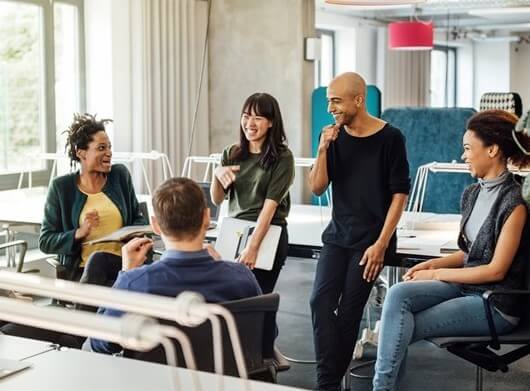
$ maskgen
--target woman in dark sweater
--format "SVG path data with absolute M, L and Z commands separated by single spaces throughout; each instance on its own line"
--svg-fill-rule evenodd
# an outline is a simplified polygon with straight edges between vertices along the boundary
M 463 139 L 464 152 L 462 158 L 468 165 L 472 176 L 478 179 L 478 183 L 469 186 L 463 193 L 461 204 L 462 219 L 458 242 L 460 250 L 450 255 L 425 261 L 408 270 L 404 277 L 405 282 L 394 285 L 387 294 L 383 309 L 373 390 L 393 390 L 398 388 L 398 375 L 404 362 L 409 344 L 422 339 L 436 336 L 475 335 L 489 335 L 489 330 L 481 294 L 489 289 L 521 289 L 524 285 L 525 254 L 528 239 L 523 233 L 527 217 L 527 208 L 521 194 L 521 187 L 515 176 L 506 169 L 509 163 L 519 167 L 530 166 L 530 158 L 519 147 L 530 149 L 530 139 L 524 134 L 514 132 L 517 117 L 500 110 L 488 110 L 474 115 L 469 121 Z M 509 332 L 517 325 L 522 309 L 514 298 L 506 295 L 493 299 L 493 319 L 496 329 L 500 334 Z
M 79 171 L 55 178 L 48 191 L 44 216 L 39 239 L 39 248 L 45 253 L 58 254 L 60 262 L 66 269 L 68 279 L 77 280 L 81 277 L 86 265 L 91 264 L 83 276 L 84 281 L 103 285 L 111 285 L 121 267 L 121 251 L 119 243 L 106 243 L 91 245 L 86 242 L 99 238 L 127 225 L 147 224 L 147 220 L 141 213 L 129 172 L 124 165 L 111 165 L 112 153 L 111 144 L 105 129 L 105 123 L 110 120 L 97 120 L 94 116 L 87 114 L 75 114 L 73 122 L 67 130 L 67 139 L 66 150 L 73 164 L 77 163 L 81 166 Z M 99 264 L 106 267 L 95 267 Z

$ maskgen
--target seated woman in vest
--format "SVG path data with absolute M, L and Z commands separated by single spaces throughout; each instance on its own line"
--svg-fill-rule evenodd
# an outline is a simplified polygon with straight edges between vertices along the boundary
M 384 303 L 373 386 L 373 390 L 393 390 L 398 388 L 398 375 L 406 357 L 408 345 L 416 341 L 431 337 L 489 335 L 489 329 L 481 293 L 491 289 L 520 289 L 524 287 L 525 252 L 528 238 L 523 232 L 527 218 L 527 208 L 521 194 L 521 186 L 517 177 L 508 171 L 508 163 L 523 168 L 529 165 L 530 159 L 521 149 L 530 150 L 530 139 L 524 134 L 514 132 L 517 117 L 502 110 L 488 110 L 476 114 L 468 121 L 467 130 L 463 137 L 463 159 L 478 182 L 465 189 L 461 202 L 462 221 L 458 241 L 460 250 L 450 255 L 425 261 L 408 270 L 404 277 L 405 282 L 391 286 Z M 518 323 L 522 309 L 516 298 L 509 296 L 498 296 L 493 299 L 493 320 L 498 334 L 509 333 Z
M 73 280 L 80 280 L 96 284 L 111 286 L 121 267 L 121 244 L 117 242 L 90 244 L 88 242 L 102 237 L 124 226 L 147 224 L 147 219 L 141 213 L 132 183 L 131 177 L 126 167 L 122 165 L 111 165 L 112 153 L 110 140 L 105 130 L 105 124 L 110 120 L 98 120 L 90 114 L 75 114 L 73 122 L 66 131 L 67 137 L 66 150 L 72 165 L 79 164 L 79 171 L 55 178 L 48 192 L 39 240 L 39 248 L 45 253 L 58 254 L 60 263 L 66 268 L 66 278 Z

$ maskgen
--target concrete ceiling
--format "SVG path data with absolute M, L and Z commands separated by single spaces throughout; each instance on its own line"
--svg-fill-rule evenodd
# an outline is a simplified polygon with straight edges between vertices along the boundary
M 407 20 L 416 16 L 422 20 L 432 20 L 436 28 L 446 30 L 448 25 L 450 30 L 467 30 L 489 31 L 496 30 L 508 33 L 526 32 L 530 31 L 530 0 L 429 0 L 415 7 L 411 6 L 399 7 L 384 7 L 377 9 L 358 6 L 333 5 L 325 3 L 325 0 L 315 0 L 317 12 L 334 13 L 344 15 L 378 23 L 386 23 L 399 20 Z

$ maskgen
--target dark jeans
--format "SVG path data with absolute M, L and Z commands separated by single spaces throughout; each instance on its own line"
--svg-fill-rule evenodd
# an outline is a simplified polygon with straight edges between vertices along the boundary
M 83 283 L 110 287 L 113 285 L 122 266 L 122 260 L 120 256 L 105 252 L 94 252 L 89 258 L 86 264 L 82 275 L 80 279 L 80 283 Z
M 88 259 L 79 282 L 85 284 L 89 284 L 110 287 L 113 285 L 122 266 L 121 257 L 107 252 L 94 252 Z M 95 307 L 83 304 L 75 304 L 75 309 L 92 312 L 97 312 L 97 307 Z
M 283 226 L 280 236 L 278 247 L 274 261 L 272 270 L 254 269 L 252 270 L 254 274 L 263 293 L 264 294 L 270 293 L 272 292 L 279 277 L 280 272 L 285 262 L 287 256 L 288 250 L 288 237 L 287 226 Z
M 317 384 L 318 390 L 339 390 L 341 380 L 351 361 L 355 342 L 358 334 L 364 308 L 374 282 L 368 283 L 362 277 L 364 266 L 359 265 L 363 252 L 353 250 L 325 244 L 322 249 L 317 266 L 312 295 L 310 301 L 312 316 L 314 342 L 317 364 Z

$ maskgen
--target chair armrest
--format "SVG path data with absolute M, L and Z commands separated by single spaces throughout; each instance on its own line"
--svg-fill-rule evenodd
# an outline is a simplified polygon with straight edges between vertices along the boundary
M 23 267 L 24 262 L 24 258 L 27 250 L 27 242 L 23 240 L 17 240 L 9 242 L 1 244 L 0 245 L 0 250 L 9 248 L 14 247 L 20 247 L 19 258 L 16 269 L 17 272 L 21 272 Z
M 488 290 L 482 294 L 485 310 L 491 337 L 492 341 L 490 345 L 492 348 L 497 350 L 500 349 L 500 344 L 498 340 L 498 334 L 495 327 L 493 320 L 493 313 L 491 301 L 492 297 L 500 295 L 512 295 L 517 296 L 526 295 L 530 295 L 530 290 Z
M 61 264 L 60 264 L 55 256 L 50 256 L 50 257 L 45 259 L 46 262 L 50 265 L 55 268 L 57 268 L 61 267 Z
M 45 261 L 51 266 L 55 269 L 55 273 L 57 278 L 59 279 L 63 279 L 68 280 L 67 272 L 67 268 L 59 262 L 55 256 L 51 256 L 45 259 Z

